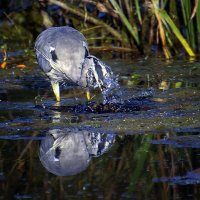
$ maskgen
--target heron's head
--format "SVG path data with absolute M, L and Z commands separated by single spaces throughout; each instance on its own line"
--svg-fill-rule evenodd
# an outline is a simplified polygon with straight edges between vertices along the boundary
M 119 86 L 115 76 L 114 75 L 111 69 L 111 68 L 94 56 L 89 55 L 89 56 L 86 57 L 83 64 L 83 67 L 82 78 L 83 76 L 86 83 L 86 87 L 92 87 L 94 88 L 99 87 L 101 91 L 105 98 L 106 98 L 107 95 L 110 95 L 111 91 L 115 90 Z

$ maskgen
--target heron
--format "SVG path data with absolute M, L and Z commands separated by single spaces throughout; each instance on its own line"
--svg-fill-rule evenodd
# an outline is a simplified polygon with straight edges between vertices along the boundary
M 60 95 L 60 89 L 59 84 L 62 82 L 72 82 L 81 87 L 86 89 L 87 99 L 90 100 L 91 99 L 89 90 L 92 88 L 99 88 L 102 92 L 107 90 L 113 86 L 112 84 L 114 77 L 113 73 L 111 68 L 97 58 L 89 53 L 88 44 L 86 39 L 82 33 L 75 29 L 71 27 L 67 26 L 61 27 L 51 27 L 47 29 L 40 33 L 36 40 L 35 44 L 35 48 L 38 64 L 44 72 L 48 77 L 51 83 L 54 94 L 58 103 L 61 100 Z

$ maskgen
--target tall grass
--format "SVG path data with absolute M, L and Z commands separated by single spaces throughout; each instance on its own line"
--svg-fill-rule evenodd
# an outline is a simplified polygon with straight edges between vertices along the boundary
M 117 14 L 119 15 L 122 22 L 133 37 L 136 42 L 136 43 L 139 47 L 140 43 L 140 40 L 138 34 L 138 29 L 136 25 L 134 24 L 131 25 L 131 24 L 125 15 L 123 11 L 120 7 L 116 1 L 117 0 L 110 0 L 110 1 L 114 8 Z
M 158 48 L 161 46 L 163 52 L 165 57 L 168 58 L 172 57 L 174 52 L 179 52 L 179 46 L 181 45 L 185 50 L 189 56 L 195 56 L 195 51 L 198 51 L 199 38 L 198 34 L 200 29 L 200 9 L 199 0 L 193 1 L 188 0 L 180 1 L 180 4 L 173 2 L 175 1 L 161 0 L 146 0 L 144 4 L 140 0 L 135 0 L 134 9 L 132 15 L 136 12 L 135 18 L 140 23 L 132 25 L 132 29 L 137 33 L 139 32 L 142 27 L 143 20 L 145 19 L 145 15 L 149 15 L 149 19 L 146 23 L 151 24 L 148 31 L 143 33 L 148 35 L 152 35 L 150 44 L 156 44 Z M 121 21 L 124 15 L 125 10 L 117 8 L 117 0 L 110 0 L 110 1 L 117 12 L 121 17 Z M 134 37 L 134 40 L 136 40 L 137 44 L 144 44 L 145 46 L 145 41 L 140 39 L 146 37 Z M 179 17 L 178 12 L 171 12 L 175 10 L 181 10 L 182 14 Z M 184 21 L 184 24 L 179 23 L 177 22 Z M 142 15 L 141 13 L 141 9 L 144 8 Z M 185 35 L 183 29 L 187 31 Z M 152 24 L 151 22 L 152 19 L 154 19 Z M 131 29 L 129 23 L 129 30 Z M 138 38 L 140 40 L 138 43 Z M 180 45 L 177 45 L 178 42 Z
M 37 31 L 43 28 L 38 28 L 39 24 L 48 27 L 49 26 L 57 26 L 66 25 L 68 22 L 76 28 L 83 32 L 92 44 L 93 46 L 97 45 L 109 48 L 119 47 L 123 49 L 135 50 L 143 54 L 158 53 L 159 56 L 161 51 L 166 58 L 170 58 L 176 55 L 184 52 L 193 57 L 199 52 L 200 38 L 200 0 L 181 0 L 177 1 L 169 0 L 111 0 L 104 1 L 90 0 L 74 1 L 60 0 L 51 0 L 47 1 L 39 1 L 35 4 L 33 17 L 40 13 L 40 18 L 44 19 L 38 21 L 39 17 L 35 18 L 35 27 L 33 29 L 32 25 L 34 21 L 26 20 L 26 14 L 12 13 L 12 15 L 4 13 L 7 19 L 12 20 L 14 25 L 18 27 L 26 27 L 26 30 L 33 34 L 37 35 Z M 2 26 L 0 33 L 1 37 L 6 35 L 6 27 Z M 29 34 L 21 34 L 21 38 L 23 36 Z M 91 29 L 95 26 L 98 28 Z M 13 20 L 15 16 L 17 20 Z M 60 24 L 61 21 L 65 23 Z M 10 35 L 8 31 L 7 35 Z

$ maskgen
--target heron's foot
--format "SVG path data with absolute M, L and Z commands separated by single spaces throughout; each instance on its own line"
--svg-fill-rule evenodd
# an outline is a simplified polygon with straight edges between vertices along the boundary
M 57 107 L 61 106 L 61 102 L 59 101 L 57 101 L 57 102 L 52 105 L 56 107 Z
M 51 81 L 52 88 L 55 96 L 56 97 L 56 101 L 59 102 L 60 102 L 60 93 L 59 84 L 60 83 L 56 82 Z

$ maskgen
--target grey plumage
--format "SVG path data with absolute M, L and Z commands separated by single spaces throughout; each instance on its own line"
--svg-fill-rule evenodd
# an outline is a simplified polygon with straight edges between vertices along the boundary
M 37 59 L 40 66 L 49 78 L 52 84 L 61 82 L 66 80 L 71 81 L 82 87 L 90 88 L 91 87 L 98 87 L 102 90 L 107 87 L 105 80 L 109 79 L 113 79 L 113 74 L 111 69 L 94 56 L 90 55 L 86 39 L 80 32 L 75 29 L 70 27 L 65 26 L 63 27 L 53 27 L 49 28 L 41 33 L 36 40 L 35 44 L 36 54 Z M 56 96 L 56 92 L 54 91 L 54 92 Z
M 41 141 L 39 153 L 39 157 L 42 164 L 48 171 L 56 175 L 61 176 L 69 176 L 74 175 L 83 171 L 88 167 L 89 163 L 93 157 L 97 157 L 103 154 L 111 148 L 115 141 L 115 134 L 110 133 L 96 132 L 74 128 L 66 128 L 64 129 L 55 129 L 49 130 L 44 139 Z

